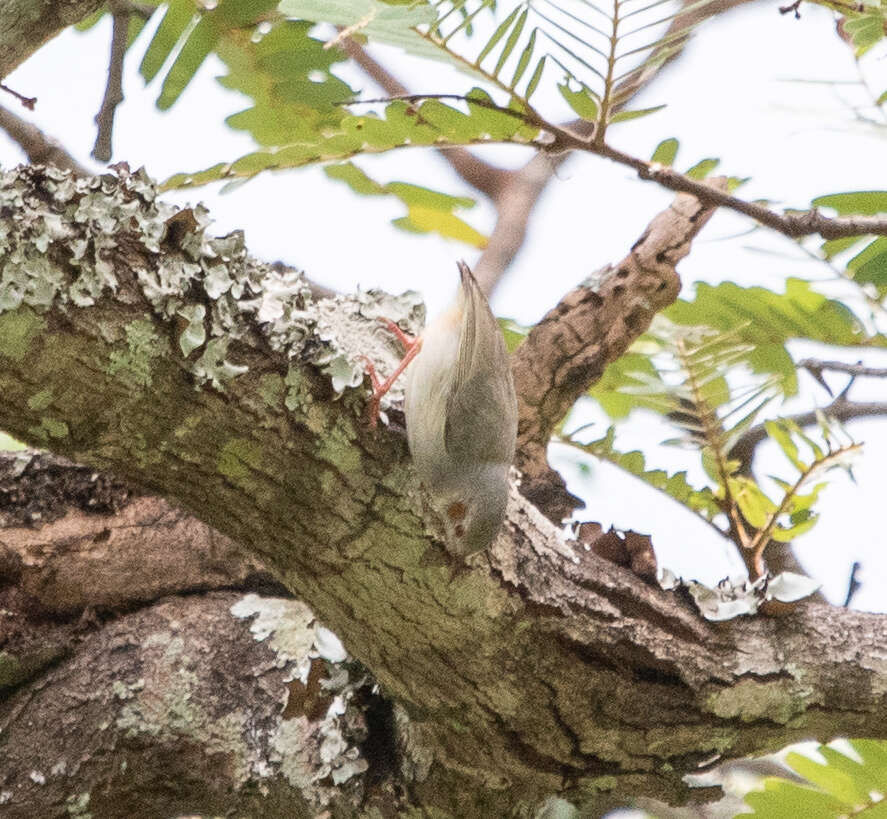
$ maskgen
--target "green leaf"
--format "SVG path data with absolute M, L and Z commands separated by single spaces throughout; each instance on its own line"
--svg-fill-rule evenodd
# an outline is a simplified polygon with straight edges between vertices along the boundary
M 843 30 L 851 39 L 855 47 L 855 53 L 857 57 L 861 56 L 884 37 L 885 20 L 883 12 L 876 5 L 868 12 L 854 18 L 845 18 L 843 22 Z
M 769 518 L 777 509 L 776 505 L 752 479 L 741 476 L 730 478 L 729 484 L 731 495 L 739 507 L 746 521 L 757 529 L 762 529 L 766 524 Z
M 471 62 L 454 54 L 445 44 L 430 33 L 437 27 L 438 9 L 426 3 L 405 3 L 391 4 L 374 0 L 282 0 L 277 8 L 283 13 L 294 18 L 316 22 L 324 22 L 350 29 L 356 34 L 362 35 L 373 41 L 397 47 L 407 53 L 426 59 L 445 62 L 452 67 L 477 79 L 486 79 Z
M 711 490 L 707 487 L 697 488 L 688 483 L 686 471 L 669 474 L 663 469 L 647 469 L 644 455 L 640 451 L 624 452 L 617 451 L 614 447 L 615 430 L 612 426 L 601 439 L 582 444 L 571 438 L 562 441 L 595 457 L 608 462 L 620 468 L 654 488 L 666 494 L 709 522 L 722 511 Z
M 528 41 L 527 45 L 524 49 L 520 57 L 510 85 L 511 89 L 516 87 L 526 70 L 532 57 L 535 46 L 536 30 L 533 30 Z
M 592 122 L 596 122 L 600 108 L 600 101 L 596 94 L 583 84 L 579 91 L 572 91 L 567 81 L 558 85 L 558 89 L 563 97 L 573 110 L 580 118 Z
M 846 810 L 847 806 L 841 801 L 821 791 L 773 778 L 767 778 L 764 783 L 764 791 L 752 791 L 746 794 L 744 800 L 754 812 L 750 814 L 740 814 L 739 816 L 758 816 L 762 819 L 797 819 L 802 816 L 806 819 L 838 819 Z
M 848 270 L 852 272 L 854 281 L 863 284 L 871 284 L 877 289 L 879 297 L 887 295 L 887 237 L 878 237 L 847 263 Z
M 256 25 L 263 15 L 275 7 L 275 0 L 221 0 L 216 7 L 203 13 L 188 36 L 165 77 L 157 104 L 162 111 L 173 105 L 193 78 L 197 71 L 227 31 Z
M 476 60 L 475 64 L 480 65 L 486 57 L 495 47 L 509 29 L 521 9 L 521 6 L 517 6 L 496 29 L 490 39 L 481 50 Z
M 635 385 L 640 383 L 635 374 L 643 374 L 651 377 L 656 375 L 656 370 L 649 356 L 640 352 L 634 352 L 633 349 L 608 365 L 599 381 L 587 393 L 597 401 L 610 418 L 615 419 L 627 417 L 632 410 L 646 406 L 645 401 L 622 390 L 622 387 Z
M 829 260 L 861 242 L 865 239 L 859 235 L 854 237 L 845 237 L 826 241 L 821 245 L 821 249 L 826 259 Z
M 704 324 L 722 331 L 734 331 L 737 340 L 749 345 L 750 351 L 745 360 L 755 373 L 772 373 L 781 377 L 782 391 L 787 396 L 796 394 L 798 386 L 796 370 L 786 347 L 790 339 L 803 339 L 841 346 L 887 346 L 887 339 L 880 335 L 870 336 L 863 323 L 840 301 L 827 298 L 814 290 L 810 282 L 790 277 L 782 294 L 760 287 L 744 287 L 728 282 L 714 286 L 703 283 L 696 284 L 693 299 L 680 299 L 662 312 L 670 321 L 687 326 Z
M 336 49 L 323 49 L 323 42 L 308 36 L 313 24 L 303 21 L 280 21 L 256 43 L 251 37 L 235 36 L 226 37 L 217 44 L 217 52 L 229 72 L 218 80 L 225 87 L 251 97 L 252 107 L 231 116 L 226 122 L 233 128 L 248 131 L 260 146 L 276 146 L 299 140 L 314 141 L 323 129 L 337 126 L 350 112 L 338 104 L 353 97 L 353 90 L 332 73 L 332 67 L 346 56 Z
M 649 115 L 664 109 L 667 105 L 663 104 L 651 108 L 631 110 L 624 110 L 616 113 L 609 117 L 609 121 L 611 124 L 635 119 Z
M 408 146 L 429 145 L 462 145 L 486 143 L 497 141 L 525 144 L 537 136 L 538 129 L 530 127 L 519 117 L 501 110 L 490 110 L 472 102 L 480 96 L 473 91 L 467 102 L 473 115 L 469 116 L 436 100 L 428 100 L 420 104 L 410 104 L 400 101 L 391 102 L 382 114 L 344 115 L 337 125 L 329 125 L 316 134 L 305 134 L 301 141 L 275 146 L 274 150 L 252 153 L 230 163 L 221 163 L 201 172 L 177 174 L 163 183 L 164 188 L 188 187 L 222 179 L 248 178 L 266 170 L 278 170 L 350 158 L 358 154 L 377 153 Z M 479 117 L 474 115 L 475 110 L 483 111 Z
M 546 58 L 544 55 L 539 61 L 529 81 L 524 96 L 528 102 L 536 90 L 542 77 L 545 65 Z
M 373 180 L 360 168 L 350 162 L 326 165 L 324 171 L 329 178 L 345 182 L 354 192 L 363 195 L 386 195 L 386 188 Z
M 765 426 L 768 436 L 778 444 L 785 455 L 799 472 L 806 471 L 807 465 L 799 458 L 798 449 L 792 438 L 791 433 L 787 427 L 778 421 L 770 420 L 765 422 Z
M 675 138 L 668 138 L 659 143 L 651 157 L 651 161 L 666 166 L 672 166 L 677 154 L 679 146 L 679 141 Z
M 382 185 L 373 180 L 362 170 L 350 162 L 326 166 L 325 171 L 330 178 L 345 182 L 358 194 L 379 196 L 390 195 L 396 197 L 407 206 L 407 214 L 393 221 L 394 226 L 415 233 L 436 233 L 444 237 L 464 242 L 474 247 L 483 248 L 486 244 L 487 238 L 454 214 L 454 210 L 474 207 L 475 201 L 466 197 L 456 197 L 404 182 L 392 182 Z
M 194 0 L 168 0 L 166 12 L 142 60 L 139 70 L 146 82 L 151 82 L 170 55 L 197 13 Z
M 853 191 L 820 196 L 812 200 L 813 207 L 826 207 L 834 209 L 839 216 L 852 215 L 876 215 L 887 212 L 887 191 Z
M 510 32 L 495 67 L 493 72 L 494 76 L 498 76 L 505 63 L 515 47 L 522 32 L 528 16 L 528 10 L 524 8 Z
M 687 170 L 684 174 L 692 179 L 701 180 L 706 178 L 712 171 L 716 169 L 720 162 L 718 158 L 708 158 L 702 160 Z
M 834 759 L 823 764 L 795 752 L 790 752 L 785 759 L 786 764 L 812 784 L 844 803 L 847 807 L 854 808 L 864 806 L 869 800 L 868 789 L 864 787 L 864 778 L 860 782 L 855 781 L 861 771 L 865 770 L 857 764 L 858 771 L 852 772 L 847 766 L 834 764 Z M 845 761 L 850 762 L 848 758 L 838 753 Z

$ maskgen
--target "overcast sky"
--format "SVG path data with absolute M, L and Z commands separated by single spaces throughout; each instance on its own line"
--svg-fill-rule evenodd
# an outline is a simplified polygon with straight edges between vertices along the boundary
M 815 195 L 856 189 L 887 189 L 886 127 L 859 122 L 853 107 L 867 100 L 849 49 L 836 37 L 831 13 L 807 6 L 801 20 L 779 14 L 775 4 L 755 4 L 704 26 L 681 60 L 636 101 L 639 108 L 669 102 L 664 112 L 613 128 L 611 139 L 619 148 L 647 158 L 660 140 L 674 135 L 682 141 L 677 167 L 688 167 L 704 157 L 718 156 L 724 173 L 752 177 L 741 195 L 804 208 Z M 453 242 L 403 233 L 388 224 L 404 212 L 395 201 L 358 198 L 341 184 L 329 182 L 319 168 L 260 177 L 226 195 L 210 187 L 168 195 L 179 203 L 203 201 L 210 207 L 218 234 L 242 227 L 253 255 L 303 267 L 311 277 L 340 290 L 374 287 L 422 290 L 432 313 L 444 306 L 455 288 L 457 258 L 473 261 L 477 253 Z M 626 169 L 592 157 L 578 157 L 565 164 L 537 207 L 527 243 L 492 302 L 497 314 L 532 323 L 589 272 L 624 256 L 650 219 L 672 199 L 671 195 L 633 177 Z M 125 102 L 119 109 L 114 137 L 115 155 L 161 179 L 177 171 L 197 170 L 254 150 L 249 138 L 222 125 L 224 117 L 246 107 L 245 100 L 215 83 L 222 66 L 210 59 L 170 113 L 154 109 L 159 84 L 146 88 L 135 70 L 148 40 L 145 32 L 126 61 Z M 834 601 L 843 599 L 852 560 L 864 562 L 864 585 L 855 602 L 859 608 L 887 610 L 887 559 L 882 508 L 887 480 L 887 420 L 853 424 L 852 431 L 868 446 L 856 469 L 857 485 L 838 477 L 825 494 L 819 526 L 798 542 L 798 554 Z M 714 582 L 740 565 L 709 529 L 660 496 L 612 468 L 591 463 L 591 475 L 580 475 L 575 455 L 558 453 L 572 489 L 588 499 L 588 518 L 652 533 L 662 562 L 677 573 Z M 86 34 L 64 33 L 6 79 L 5 84 L 39 100 L 35 113 L 26 115 L 89 167 L 101 168 L 88 157 L 95 136 L 93 118 L 103 96 L 111 23 L 107 19 Z M 744 218 L 718 213 L 680 268 L 685 286 L 699 280 L 761 284 L 779 290 L 790 274 L 823 280 L 823 292 L 841 294 L 825 269 L 810 262 L 789 240 L 757 230 Z M 467 192 L 445 163 L 427 151 L 418 149 L 360 161 L 376 179 L 412 181 L 457 195 Z M 469 87 L 442 68 L 420 65 L 387 48 L 375 53 L 416 91 Z M 619 440 L 623 450 L 652 445 L 671 433 L 650 420 L 627 425 Z M 485 158 L 515 167 L 529 158 L 522 148 L 487 148 Z M 876 94 L 887 88 L 885 61 L 874 54 L 864 62 Z M 494 211 L 482 202 L 462 215 L 482 232 L 491 229 Z M 885 400 L 887 389 L 883 381 L 853 388 L 856 400 Z M 17 147 L 0 135 L 0 165 L 9 166 L 24 160 Z M 671 469 L 686 464 L 671 450 L 660 448 L 648 462 Z M 362 75 L 346 68 L 342 75 L 355 87 L 378 93 Z M 828 395 L 807 381 L 807 403 L 828 404 Z M 778 456 L 759 461 L 771 473 L 783 470 Z M 887 354 L 873 354 L 866 362 L 887 367 Z M 549 96 L 542 104 L 557 113 L 559 100 Z M 827 357 L 843 357 L 830 348 Z

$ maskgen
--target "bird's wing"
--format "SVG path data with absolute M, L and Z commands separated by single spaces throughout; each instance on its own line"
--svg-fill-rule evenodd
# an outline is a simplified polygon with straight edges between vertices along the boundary
M 448 453 L 454 460 L 510 462 L 513 456 L 517 416 L 516 402 L 507 353 L 499 326 L 489 307 L 487 300 L 467 266 L 460 262 L 463 309 L 459 354 L 450 391 L 446 399 L 445 446 Z

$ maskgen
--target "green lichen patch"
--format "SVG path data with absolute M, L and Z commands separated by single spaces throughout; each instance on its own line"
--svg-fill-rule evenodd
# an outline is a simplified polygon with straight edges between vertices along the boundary
M 146 388 L 152 385 L 154 359 L 161 354 L 161 342 L 151 321 L 146 319 L 136 319 L 125 326 L 127 349 L 112 351 L 107 372 L 130 388 Z
M 28 397 L 27 404 L 32 411 L 39 412 L 49 407 L 53 399 L 53 392 L 51 388 L 47 387 Z
M 92 819 L 93 814 L 88 810 L 91 798 L 90 792 L 83 792 L 78 794 L 73 794 L 67 797 L 65 807 L 67 814 L 73 819 Z
M 46 329 L 46 321 L 29 308 L 21 308 L 10 312 L 0 312 L 0 357 L 4 357 L 20 363 L 28 353 L 33 342 Z
M 20 660 L 15 656 L 5 651 L 0 651 L 0 688 L 16 685 L 26 678 L 27 674 L 26 670 Z
M 729 719 L 738 718 L 744 722 L 750 722 L 762 719 L 767 719 L 775 723 L 786 724 L 806 710 L 809 704 L 809 692 L 804 690 L 795 680 L 782 678 L 773 680 L 743 679 L 733 686 L 713 692 L 706 700 L 706 708 L 716 716 Z
M 226 479 L 250 492 L 255 492 L 258 484 L 255 473 L 261 470 L 264 462 L 264 456 L 261 448 L 251 440 L 244 438 L 231 438 L 223 445 L 219 452 L 217 460 L 217 469 Z
M 280 375 L 271 373 L 266 373 L 259 378 L 258 393 L 265 406 L 271 409 L 276 409 L 280 408 L 284 393 L 284 380 Z
M 69 436 L 69 428 L 66 422 L 46 416 L 41 419 L 41 424 L 50 438 L 59 439 Z

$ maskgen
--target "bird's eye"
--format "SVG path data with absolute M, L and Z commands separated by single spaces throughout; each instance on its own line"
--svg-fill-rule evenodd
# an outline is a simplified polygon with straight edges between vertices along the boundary
M 460 538 L 464 536 L 465 532 L 464 526 L 459 522 L 454 528 L 455 535 Z

